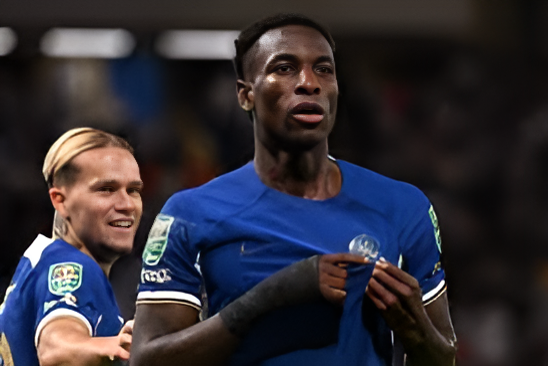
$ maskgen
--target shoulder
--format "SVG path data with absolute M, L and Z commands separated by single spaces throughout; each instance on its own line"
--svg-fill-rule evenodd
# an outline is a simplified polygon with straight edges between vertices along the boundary
M 227 215 L 244 205 L 255 200 L 264 190 L 256 176 L 252 163 L 249 163 L 244 166 L 234 171 L 222 175 L 199 187 L 185 190 L 176 193 L 168 199 L 162 210 L 162 213 L 177 217 L 182 217 L 188 219 L 205 216 L 209 217 L 222 216 Z
M 52 242 L 44 251 L 40 260 L 40 264 L 45 265 L 49 265 L 62 262 L 77 262 L 84 266 L 98 267 L 98 264 L 90 257 L 73 246 L 60 239 L 57 239 Z
M 48 282 L 52 293 L 58 292 L 63 293 L 69 290 L 73 291 L 80 287 L 82 281 L 97 286 L 102 286 L 103 280 L 105 276 L 100 267 L 93 259 L 76 248 L 62 240 L 55 240 L 45 249 L 35 271 L 40 272 L 40 276 L 47 276 Z M 62 286 L 66 286 L 72 287 L 68 289 Z M 57 285 L 61 287 L 56 289 Z
M 400 206 L 405 205 L 424 205 L 429 204 L 426 195 L 419 189 L 411 184 L 393 179 L 367 169 L 339 159 L 338 163 L 341 169 L 343 176 L 343 181 L 351 194 L 358 199 L 373 200 L 382 203 Z

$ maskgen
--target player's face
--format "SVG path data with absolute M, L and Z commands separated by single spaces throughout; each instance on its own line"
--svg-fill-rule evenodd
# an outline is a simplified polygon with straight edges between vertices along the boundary
M 76 182 L 65 190 L 64 206 L 70 222 L 77 237 L 97 260 L 109 260 L 130 252 L 132 248 L 135 234 L 142 214 L 142 206 L 141 195 L 142 183 L 137 162 L 131 153 L 124 149 L 113 147 L 106 147 L 86 151 L 75 157 L 72 162 L 80 169 Z
M 330 45 L 322 34 L 314 28 L 297 25 L 291 25 L 270 30 L 261 36 L 244 58 L 244 71 L 247 80 L 239 83 L 239 101 L 244 109 L 252 109 L 254 114 L 256 138 L 267 146 L 295 149 L 310 148 L 325 140 L 332 129 L 335 119 L 337 105 L 338 91 L 333 54 Z

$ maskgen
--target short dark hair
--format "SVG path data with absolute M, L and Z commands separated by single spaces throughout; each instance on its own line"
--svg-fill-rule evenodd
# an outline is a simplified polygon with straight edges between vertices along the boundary
M 335 52 L 335 43 L 329 31 L 325 27 L 308 17 L 304 15 L 296 13 L 280 13 L 262 19 L 252 24 L 243 30 L 235 41 L 236 55 L 234 59 L 234 65 L 238 79 L 244 79 L 243 66 L 243 57 L 261 36 L 269 30 L 288 25 L 301 25 L 310 27 L 319 31 L 325 38 L 328 42 L 333 52 Z

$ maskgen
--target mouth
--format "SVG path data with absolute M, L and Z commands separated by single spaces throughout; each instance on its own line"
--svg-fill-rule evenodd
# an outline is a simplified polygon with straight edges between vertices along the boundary
M 292 113 L 293 118 L 300 122 L 307 123 L 318 123 L 322 121 L 324 117 L 324 110 L 322 106 L 316 103 L 310 102 L 303 102 L 298 104 L 290 110 L 291 115 Z
M 119 228 L 128 229 L 132 227 L 134 222 L 133 220 L 123 219 L 119 219 L 121 220 L 116 220 L 109 222 L 109 225 L 113 227 Z

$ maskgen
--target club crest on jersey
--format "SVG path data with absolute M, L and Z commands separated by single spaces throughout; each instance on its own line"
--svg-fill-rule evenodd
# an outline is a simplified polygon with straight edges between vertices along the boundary
M 434 231 L 436 242 L 436 243 L 441 254 L 441 237 L 439 225 L 437 216 L 432 205 L 431 205 L 429 209 L 429 215 L 432 222 L 433 228 L 434 226 Z
M 82 280 L 82 267 L 80 264 L 71 262 L 52 264 L 49 269 L 49 282 L 48 284 L 50 292 L 55 295 L 62 296 L 68 293 L 76 290 L 81 286 Z
M 174 217 L 160 213 L 156 218 L 151 228 L 143 254 L 143 262 L 148 265 L 152 266 L 158 264 L 165 250 L 171 226 L 174 221 Z

